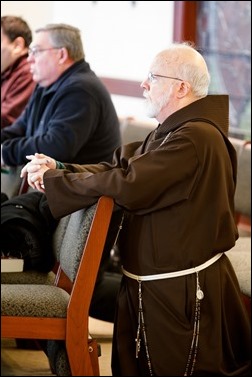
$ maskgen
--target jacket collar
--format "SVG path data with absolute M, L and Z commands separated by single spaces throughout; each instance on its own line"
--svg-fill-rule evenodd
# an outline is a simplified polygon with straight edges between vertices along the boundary
M 86 72 L 90 71 L 90 67 L 88 63 L 83 59 L 80 60 L 76 62 L 63 72 L 59 78 L 52 84 L 48 87 L 44 88 L 38 85 L 38 87 L 45 93 L 43 94 L 48 94 L 56 92 L 63 82 L 71 75 L 75 72 L 82 70 L 82 72 Z

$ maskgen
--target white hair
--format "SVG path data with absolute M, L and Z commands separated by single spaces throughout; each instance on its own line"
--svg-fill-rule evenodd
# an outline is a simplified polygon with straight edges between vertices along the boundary
M 210 76 L 206 62 L 202 55 L 190 44 L 187 42 L 182 43 L 176 43 L 172 44 L 169 48 L 163 51 L 159 54 L 161 58 L 164 58 L 164 64 L 169 66 L 169 72 L 170 72 L 171 67 L 175 76 L 190 83 L 193 94 L 197 97 L 203 97 L 207 95 L 210 83 Z

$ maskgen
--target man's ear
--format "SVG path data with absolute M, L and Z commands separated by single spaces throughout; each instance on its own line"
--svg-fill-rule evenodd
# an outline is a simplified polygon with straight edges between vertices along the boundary
M 191 88 L 191 87 L 190 83 L 186 82 L 187 81 L 183 81 L 180 83 L 180 87 L 177 93 L 177 95 L 179 98 L 183 98 L 184 97 L 190 92 Z
M 60 57 L 59 63 L 60 62 L 62 64 L 66 62 L 69 58 L 69 54 L 67 49 L 64 47 L 63 47 L 59 49 Z
M 25 48 L 25 41 L 23 37 L 20 36 L 16 38 L 12 43 L 14 47 L 14 51 L 18 54 L 20 54 Z

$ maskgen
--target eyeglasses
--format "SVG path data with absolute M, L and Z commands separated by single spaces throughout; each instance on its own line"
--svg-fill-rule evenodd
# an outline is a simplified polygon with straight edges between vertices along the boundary
M 148 80 L 151 84 L 155 79 L 157 77 L 159 77 L 172 79 L 180 81 L 185 81 L 179 78 L 167 76 L 156 74 L 155 74 L 151 72 L 149 72 L 148 76 Z
M 34 48 L 29 48 L 28 50 L 28 54 L 31 55 L 33 55 L 35 57 L 41 52 L 51 50 L 60 49 L 63 47 L 58 47 L 46 48 L 42 49 L 44 48 L 40 48 L 32 47 Z

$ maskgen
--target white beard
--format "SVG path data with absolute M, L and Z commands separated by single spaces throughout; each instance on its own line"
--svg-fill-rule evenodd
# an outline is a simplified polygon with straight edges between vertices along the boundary
M 161 97 L 160 101 L 152 102 L 150 98 L 146 97 L 145 102 L 146 115 L 151 118 L 156 118 L 163 108 L 164 107 L 168 104 L 170 98 L 170 94 L 171 93 L 167 92 Z
M 155 118 L 157 116 L 158 112 L 157 106 L 150 101 L 151 100 L 146 99 L 145 103 L 144 103 L 146 114 L 147 116 L 151 118 Z

